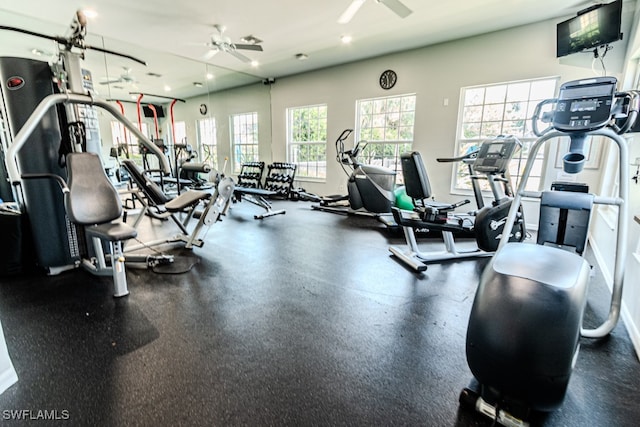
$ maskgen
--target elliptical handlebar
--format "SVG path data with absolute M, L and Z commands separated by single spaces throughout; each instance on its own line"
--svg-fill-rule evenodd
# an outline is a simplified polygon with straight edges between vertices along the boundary
M 363 140 L 355 142 L 354 147 L 347 151 L 344 144 L 346 139 L 353 133 L 353 129 L 345 129 L 338 137 L 335 144 L 336 148 L 336 160 L 341 166 L 344 172 L 349 176 L 351 172 L 345 169 L 345 165 L 347 165 L 352 169 L 354 169 L 360 165 L 357 158 L 361 151 L 365 149 L 368 143 L 369 142 Z
M 558 102 L 557 98 L 553 98 L 542 101 L 537 105 L 534 111 L 532 118 L 532 130 L 536 136 L 540 137 L 554 129 L 552 125 L 550 125 L 541 131 L 538 127 L 538 121 L 542 121 L 544 123 L 551 123 L 553 119 L 553 114 L 554 108 L 550 111 L 545 112 L 541 114 L 542 109 L 545 105 L 554 104 Z
M 625 133 L 630 130 L 637 120 L 640 109 L 640 92 L 634 90 L 626 92 L 616 93 L 616 98 L 622 100 L 615 105 L 612 110 L 612 119 L 622 119 L 620 126 L 615 120 L 613 120 L 610 125 L 614 132 L 620 135 Z

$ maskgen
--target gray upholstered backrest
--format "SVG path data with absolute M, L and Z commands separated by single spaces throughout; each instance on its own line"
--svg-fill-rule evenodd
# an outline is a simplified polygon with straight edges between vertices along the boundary
M 67 185 L 70 191 L 65 194 L 64 204 L 68 217 L 72 222 L 84 225 L 89 225 L 105 223 L 120 217 L 122 211 L 122 207 L 119 195 L 106 174 L 100 159 L 97 154 L 82 152 L 80 153 L 71 153 L 67 155 Z

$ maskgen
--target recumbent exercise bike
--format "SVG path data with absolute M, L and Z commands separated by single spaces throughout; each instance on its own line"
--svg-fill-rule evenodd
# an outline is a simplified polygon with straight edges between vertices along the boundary
M 629 187 L 628 148 L 625 139 L 620 136 L 632 126 L 638 114 L 638 94 L 634 92 L 616 93 L 616 78 L 602 77 L 568 82 L 562 85 L 558 98 L 544 101 L 538 105 L 533 117 L 533 131 L 540 137 L 533 145 L 505 225 L 498 250 L 482 274 L 470 314 L 466 340 L 466 352 L 468 364 L 477 384 L 462 391 L 459 403 L 472 407 L 506 427 L 525 427 L 532 418 L 557 409 L 563 402 L 573 368 L 577 360 L 580 336 L 598 338 L 606 336 L 615 326 L 620 316 L 628 222 L 627 204 Z M 570 137 L 570 149 L 563 159 L 564 172 L 574 174 L 580 172 L 585 164 L 585 140 L 592 136 L 603 136 L 617 144 L 619 157 L 619 188 L 616 197 L 602 197 L 580 191 L 524 191 L 536 156 L 544 143 L 555 138 Z M 587 241 L 591 211 L 594 203 L 618 206 L 617 238 L 611 302 L 607 320 L 595 329 L 584 329 L 582 324 L 586 303 L 590 266 L 582 255 Z M 540 199 L 540 222 L 536 245 L 508 242 L 506 237 L 517 218 L 517 207 L 523 197 Z M 550 123 L 547 129 L 539 131 L 537 121 Z M 552 109 L 542 114 L 543 108 Z
M 478 150 L 461 157 L 449 159 L 438 159 L 438 161 L 462 161 L 468 165 L 478 209 L 470 214 L 455 213 L 454 210 L 471 202 L 466 200 L 451 204 L 438 202 L 431 200 L 432 192 L 427 172 L 419 152 L 402 153 L 401 159 L 406 192 L 415 207 L 413 211 L 402 210 L 396 207 L 392 209 L 394 220 L 402 227 L 407 245 L 406 249 L 391 245 L 388 250 L 401 261 L 417 271 L 427 270 L 427 263 L 454 259 L 489 256 L 497 249 L 512 201 L 512 192 L 508 167 L 515 152 L 521 148 L 521 142 L 513 136 L 499 136 L 483 142 Z M 414 229 L 441 231 L 444 240 L 445 250 L 436 252 L 423 252 L 419 249 L 415 235 Z M 460 233 L 475 236 L 477 248 L 464 251 L 456 249 L 454 234 Z M 521 241 L 527 236 L 522 210 L 519 206 L 517 224 L 511 231 L 510 240 Z M 495 200 L 485 207 L 478 179 L 486 178 Z

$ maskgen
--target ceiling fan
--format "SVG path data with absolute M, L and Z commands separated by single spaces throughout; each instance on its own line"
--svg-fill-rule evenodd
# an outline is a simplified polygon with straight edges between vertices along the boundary
M 241 44 L 231 42 L 230 38 L 224 34 L 226 27 L 217 24 L 213 26 L 219 32 L 211 35 L 211 41 L 206 44 L 210 50 L 205 56 L 205 60 L 211 59 L 215 55 L 220 52 L 226 52 L 240 60 L 247 63 L 253 62 L 249 58 L 237 51 L 240 50 L 263 51 L 262 46 L 258 44 L 263 41 L 249 35 L 241 40 L 248 43 Z
M 387 7 L 401 18 L 405 18 L 410 15 L 413 11 L 410 9 L 399 0 L 375 0 L 376 3 L 381 3 Z M 338 20 L 338 23 L 345 24 L 351 21 L 360 8 L 367 0 L 353 0 L 349 7 L 345 10 Z
M 123 67 L 124 71 L 121 75 L 116 78 L 112 79 L 104 78 L 106 79 L 100 82 L 101 85 L 107 85 L 121 83 L 134 85 L 137 81 L 135 77 L 131 73 L 131 68 Z

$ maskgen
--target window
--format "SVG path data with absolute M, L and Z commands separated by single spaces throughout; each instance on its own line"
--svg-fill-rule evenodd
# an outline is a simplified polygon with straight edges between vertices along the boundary
M 118 147 L 119 155 L 128 158 L 133 158 L 140 159 L 141 155 L 138 140 L 138 138 L 129 131 L 123 124 L 118 121 L 111 121 L 112 143 L 113 147 Z M 146 123 L 142 123 L 142 127 L 141 131 L 144 135 L 148 135 L 148 127 Z
M 287 127 L 288 161 L 297 165 L 296 177 L 301 177 L 325 179 L 327 159 L 326 155 L 327 139 L 327 105 L 322 105 L 291 108 L 287 109 Z
M 462 155 L 485 140 L 501 135 L 514 135 L 524 144 L 522 150 L 515 155 L 510 165 L 510 172 L 514 189 L 516 188 L 525 165 L 531 145 L 537 138 L 532 130 L 531 118 L 536 107 L 540 101 L 554 97 L 558 78 L 528 80 L 462 88 L 456 145 L 456 154 Z M 543 153 L 539 151 L 527 184 L 527 190 L 538 190 L 543 172 Z M 467 167 L 461 163 L 455 172 L 452 190 L 471 190 Z
M 186 127 L 186 123 L 183 121 L 178 121 L 173 124 L 173 130 L 171 124 L 168 124 L 168 129 L 170 133 L 173 144 L 185 144 L 189 142 L 187 142 Z M 174 138 L 174 132 L 175 134 L 175 141 Z
M 259 161 L 258 141 L 258 115 L 256 111 L 251 113 L 238 114 L 231 116 L 232 139 L 231 143 L 232 147 L 233 163 L 234 173 L 239 173 L 241 169 L 242 164 L 248 162 L 255 162 Z
M 197 125 L 197 140 L 199 157 L 201 161 L 210 164 L 212 168 L 217 169 L 217 148 L 216 125 L 215 118 L 206 118 L 198 120 Z
M 396 182 L 403 183 L 401 170 L 400 153 L 411 151 L 413 142 L 416 98 L 415 94 L 408 94 L 399 96 L 368 99 L 357 101 L 357 125 L 356 134 L 360 141 L 366 141 L 367 145 L 360 156 L 361 163 L 381 166 L 397 171 Z

